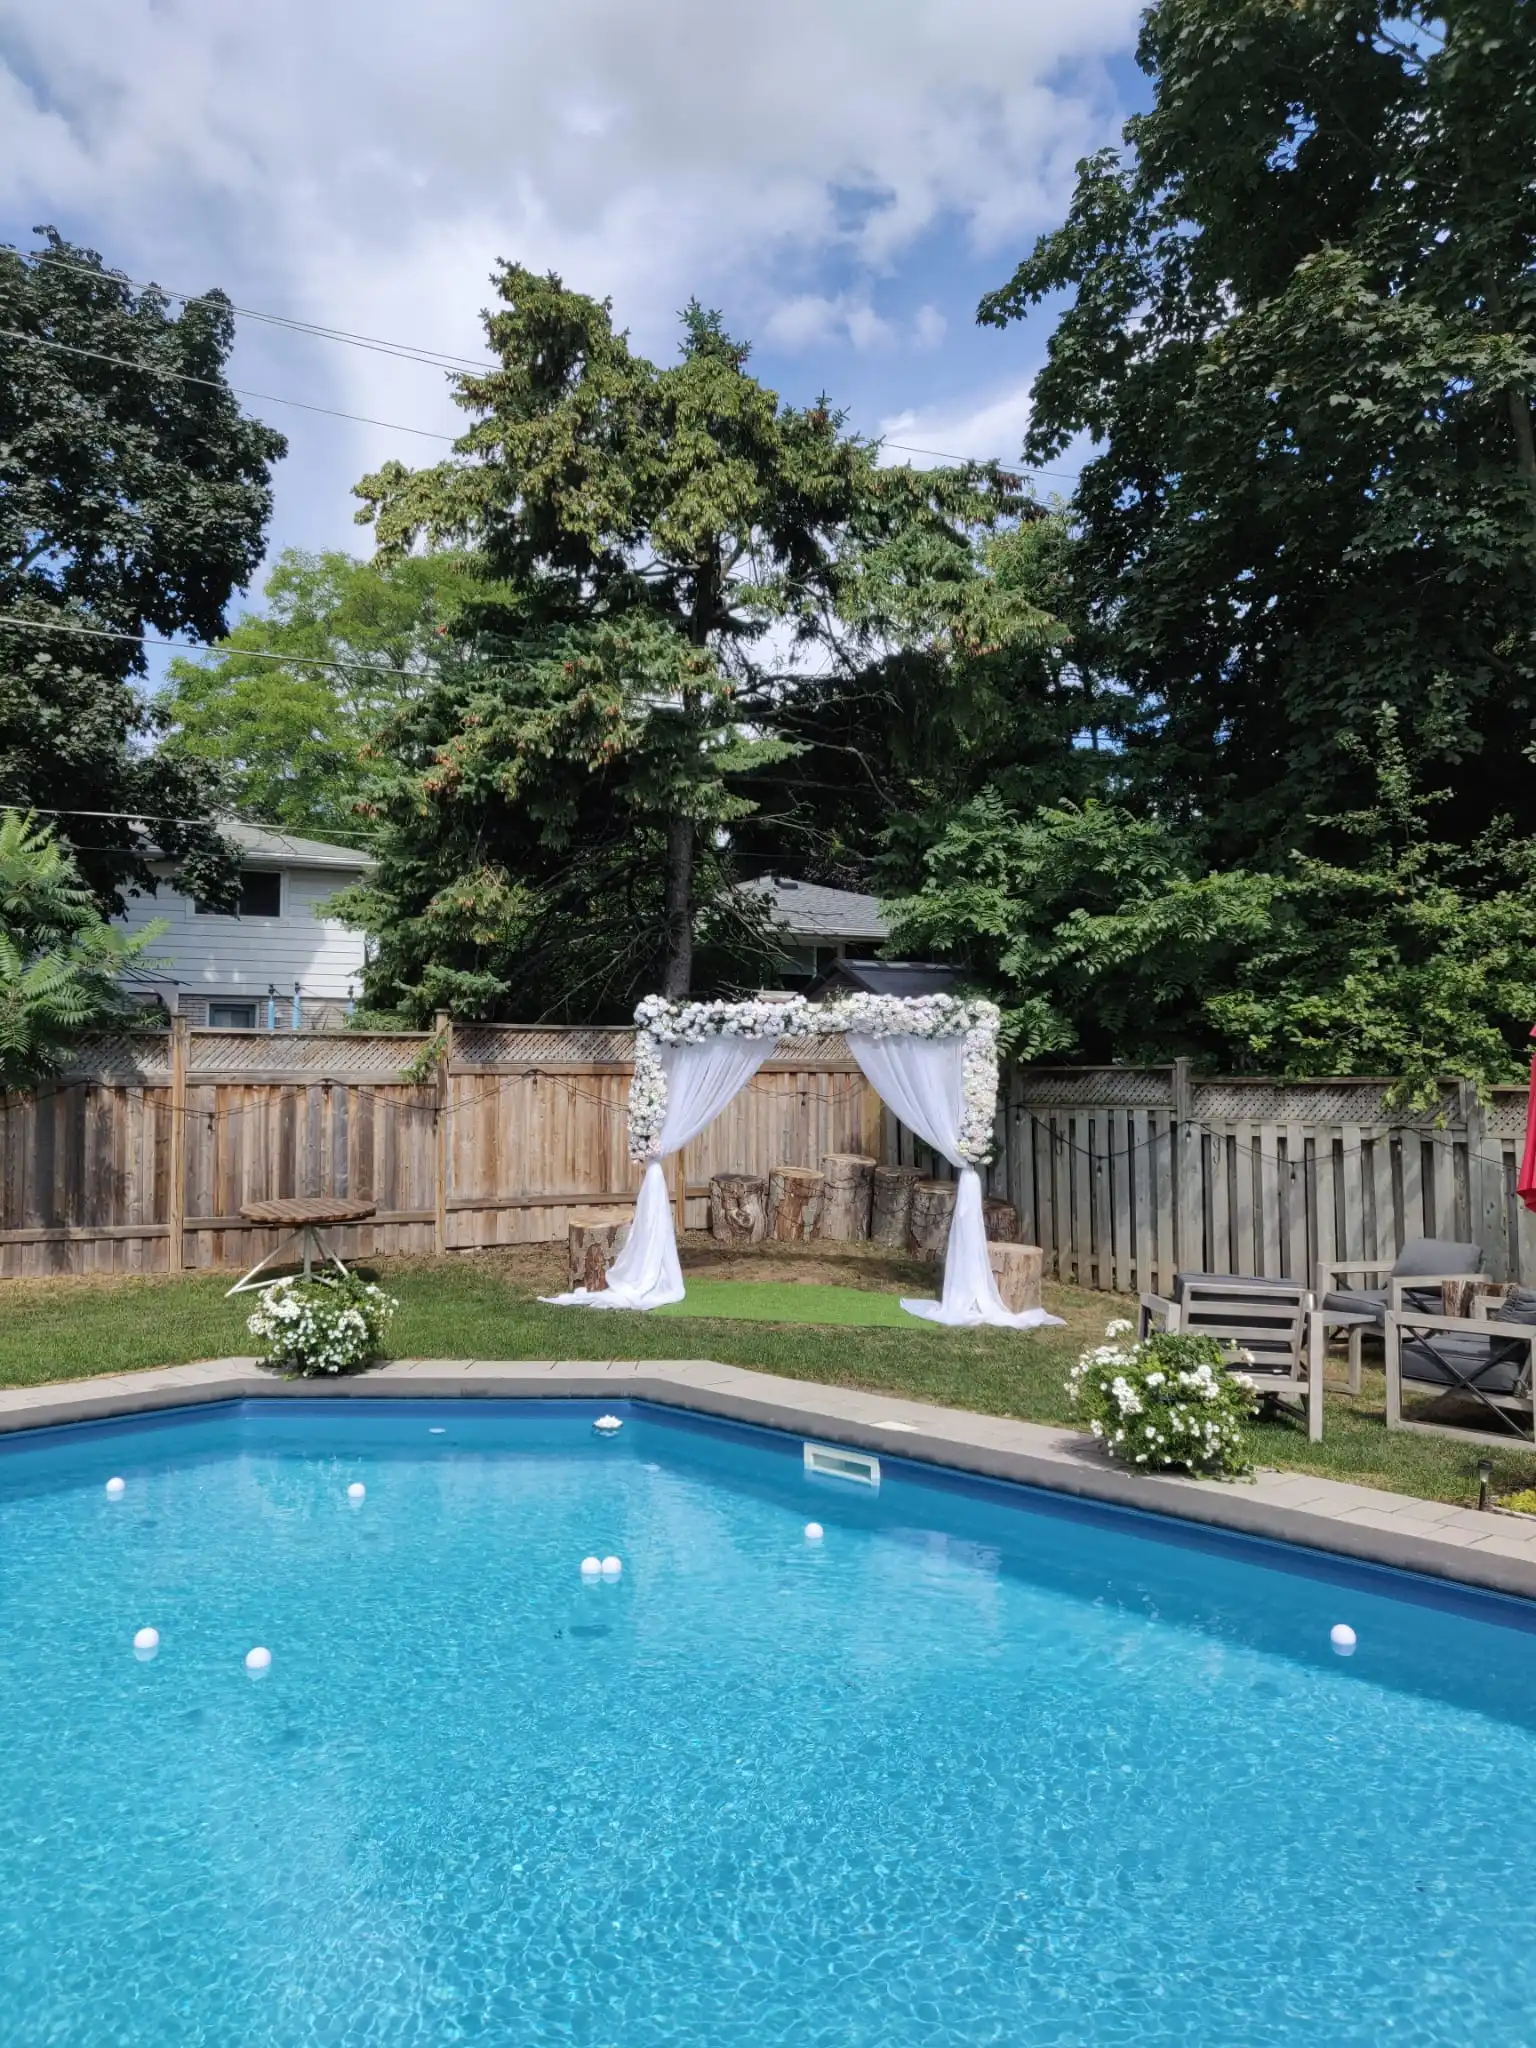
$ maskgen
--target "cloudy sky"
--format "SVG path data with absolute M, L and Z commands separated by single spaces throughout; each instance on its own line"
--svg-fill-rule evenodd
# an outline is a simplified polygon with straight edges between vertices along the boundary
M 975 301 L 1063 211 L 1076 158 L 1117 135 L 1145 86 L 1131 59 L 1139 0 L 650 0 L 433 0 L 5 0 L 0 9 L 0 240 L 27 246 L 34 223 L 50 222 L 135 276 L 188 292 L 220 284 L 239 305 L 473 358 L 491 263 L 513 257 L 614 301 L 616 317 L 649 354 L 671 353 L 677 309 L 695 293 L 753 343 L 757 372 L 797 402 L 826 390 L 861 429 L 935 451 L 1015 458 L 1048 320 L 999 333 L 974 327 Z M 243 321 L 232 382 L 392 423 L 373 428 L 252 401 L 289 438 L 271 544 L 368 546 L 351 521 L 350 485 L 384 456 L 431 460 L 438 445 L 396 429 L 455 430 L 438 373 L 367 351 Z

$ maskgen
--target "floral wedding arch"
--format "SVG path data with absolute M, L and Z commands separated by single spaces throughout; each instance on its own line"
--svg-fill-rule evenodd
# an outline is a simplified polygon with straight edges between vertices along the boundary
M 979 1171 L 991 1154 L 998 1079 L 998 1008 L 989 1002 L 935 995 L 911 999 L 858 995 L 831 1001 L 777 1000 L 677 1003 L 649 996 L 636 1008 L 636 1048 L 629 1102 L 629 1150 L 645 1169 L 628 1240 L 609 1272 L 606 1291 L 579 1290 L 550 1298 L 559 1304 L 603 1308 L 652 1309 L 685 1298 L 662 1162 L 703 1130 L 750 1081 L 783 1040 L 841 1032 L 865 1077 L 906 1126 L 958 1169 L 957 1199 L 947 1248 L 942 1299 L 902 1301 L 911 1314 L 945 1324 L 1026 1327 L 1057 1321 L 1040 1309 L 1010 1313 L 998 1294 L 987 1252 Z

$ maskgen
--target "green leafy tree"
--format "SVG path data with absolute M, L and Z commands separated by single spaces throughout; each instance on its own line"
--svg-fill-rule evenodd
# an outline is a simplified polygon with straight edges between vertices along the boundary
M 363 562 L 336 550 L 315 554 L 290 548 L 279 557 L 264 586 L 266 611 L 246 614 L 205 656 L 173 659 L 160 707 L 167 724 L 169 752 L 220 764 L 232 804 L 245 815 L 302 833 L 357 832 L 356 805 L 369 777 L 362 750 L 439 673 L 450 619 L 466 587 L 462 561 L 444 553 Z
M 1381 704 L 1396 708 L 1403 746 L 1448 792 L 1440 822 L 1445 840 L 1470 848 L 1497 816 L 1536 826 L 1529 749 L 1536 713 L 1536 202 L 1536 42 L 1527 1 L 1158 0 L 1145 15 L 1138 57 L 1154 83 L 1154 106 L 1127 124 L 1125 156 L 1106 151 L 1082 164 L 1069 216 L 981 306 L 981 319 L 1003 325 L 1063 292 L 1069 297 L 1035 384 L 1027 459 L 1048 463 L 1080 432 L 1095 441 L 1076 500 L 1075 588 L 1144 714 L 1126 759 L 1134 791 L 1187 833 L 1197 861 L 1263 866 L 1284 858 L 1307 817 L 1308 850 L 1338 860 L 1351 845 L 1330 823 L 1372 802 L 1369 756 L 1337 745 L 1340 733 L 1370 739 Z
M 96 255 L 46 231 L 31 254 L 0 247 L 0 800 L 46 813 L 99 811 L 112 817 L 60 818 L 60 829 L 74 844 L 81 874 L 103 907 L 120 907 L 125 890 L 153 888 L 152 850 L 179 860 L 187 886 L 209 901 L 227 897 L 235 862 L 212 825 L 220 780 L 207 764 L 154 747 L 162 721 L 136 685 L 145 668 L 141 632 L 215 639 L 224 632 L 224 605 L 259 563 L 271 503 L 270 467 L 286 450 L 281 435 L 243 415 L 223 376 L 233 337 L 233 314 L 220 294 L 189 302 L 174 316 L 160 291 L 136 291 Z
M 762 936 L 730 887 L 732 845 L 800 744 L 778 730 L 797 652 L 853 668 L 890 646 L 983 612 L 990 599 L 977 562 L 978 537 L 1017 504 L 997 471 L 926 474 L 887 469 L 826 404 L 792 409 L 746 372 L 747 350 L 696 304 L 687 310 L 679 360 L 662 368 L 634 352 L 603 304 L 512 264 L 496 277 L 500 304 L 486 319 L 498 369 L 461 380 L 458 397 L 473 419 L 454 460 L 417 473 L 393 463 L 358 487 L 385 559 L 403 558 L 423 540 L 471 550 L 484 590 L 460 611 L 467 656 L 398 718 L 378 748 L 377 814 L 387 830 L 377 878 L 354 902 L 378 937 L 371 991 L 377 1000 L 577 1017 L 617 1010 L 647 987 L 683 994 L 695 983 L 695 937 L 737 943 L 750 957 Z
M 130 937 L 105 923 L 68 850 L 32 818 L 9 809 L 0 813 L 0 1089 L 26 1088 L 56 1072 L 70 1046 L 82 1032 L 126 1010 L 120 977 L 134 966 L 165 932 L 159 920 Z
M 956 809 L 987 789 L 1013 810 L 1091 798 L 1108 787 L 1118 769 L 1118 743 L 1131 715 L 1127 697 L 1102 672 L 1099 638 L 1091 623 L 1075 615 L 1069 564 L 1074 545 L 1065 512 L 1023 505 L 1025 515 L 980 538 L 973 567 L 947 614 L 916 624 L 868 659 L 832 662 L 819 674 L 786 687 L 776 708 L 780 729 L 801 745 L 787 804 L 765 790 L 762 811 L 739 834 L 740 849 L 770 863 L 788 843 L 808 870 L 834 882 L 893 891 L 916 886 L 924 852 L 946 828 Z
M 1163 824 L 1106 804 L 1044 809 L 1022 819 L 989 793 L 960 811 L 928 857 L 923 889 L 895 905 L 898 942 L 944 953 L 1004 996 L 1011 1038 L 1022 1053 L 1158 1060 L 1185 1054 L 1219 1067 L 1309 1075 L 1364 1073 L 1398 1077 L 1406 1095 L 1432 1096 L 1438 1075 L 1455 1072 L 1487 1085 L 1523 1077 L 1529 1021 L 1536 1008 L 1536 840 L 1514 838 L 1501 820 L 1469 849 L 1431 834 L 1447 799 L 1418 793 L 1391 708 L 1380 713 L 1370 741 L 1349 740 L 1375 791 L 1363 809 L 1321 821 L 1328 837 L 1351 848 L 1349 862 L 1297 853 L 1278 873 L 1197 869 L 1187 843 Z

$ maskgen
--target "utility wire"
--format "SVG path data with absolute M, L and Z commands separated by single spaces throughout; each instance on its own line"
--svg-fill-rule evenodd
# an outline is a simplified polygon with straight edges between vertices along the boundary
M 187 826 L 212 826 L 216 829 L 225 824 L 240 825 L 292 843 L 307 836 L 261 821 L 226 815 L 215 817 L 182 817 L 171 814 L 154 814 L 142 811 L 115 811 L 76 809 L 38 805 L 23 799 L 0 796 L 0 806 L 43 816 L 87 818 L 145 824 L 169 823 Z M 333 838 L 340 836 L 372 840 L 378 835 L 351 828 L 325 826 L 325 831 Z M 89 850 L 116 850 L 105 848 L 95 848 Z
M 210 306 L 243 318 L 310 336 L 387 354 L 435 368 L 485 373 L 501 366 L 492 358 L 470 359 L 405 343 L 360 334 L 232 304 L 223 294 L 191 294 L 149 282 L 134 280 L 117 271 L 110 272 L 49 253 L 22 258 L 37 268 L 46 264 L 108 282 L 125 285 L 134 290 L 160 292 L 187 305 Z
M 70 622 L 41 620 L 0 611 L 0 626 L 18 630 L 59 633 L 163 648 L 188 657 L 208 653 L 231 659 L 251 658 L 282 663 L 294 667 L 318 667 L 343 673 L 356 673 L 374 676 L 388 675 L 419 684 L 431 679 L 426 673 L 375 662 L 340 660 L 306 654 L 277 652 L 228 645 L 230 636 L 204 646 L 190 646 L 170 639 L 115 629 L 98 628 Z
M 161 290 L 186 305 L 207 305 L 268 325 L 413 362 L 451 374 L 491 374 L 501 367 L 493 358 L 473 360 L 233 305 L 221 296 L 191 295 L 135 280 L 56 257 L 25 258 L 37 265 L 44 262 L 97 278 L 108 277 L 138 290 Z M 881 447 L 966 464 L 996 463 L 1000 468 L 1076 481 L 1073 473 L 1019 464 L 996 457 L 979 457 L 906 444 L 880 437 L 875 437 Z M 221 386 L 245 396 L 357 420 L 361 417 L 291 399 Z M 9 330 L 9 338 L 36 341 L 40 345 L 63 348 L 67 345 Z M 428 431 L 374 420 L 360 422 L 424 436 Z M 91 355 L 96 352 L 75 348 L 72 353 Z M 100 356 L 100 360 L 116 362 L 120 359 Z M 431 435 L 435 438 L 454 440 L 453 436 Z M 124 362 L 123 367 L 142 367 Z
M 265 393 L 153 364 L 147 364 L 16 330 L 0 329 L 0 339 L 10 340 L 100 362 L 123 369 L 244 397 L 265 403 L 275 403 L 313 413 L 452 444 L 459 436 L 353 414 L 339 409 L 279 395 Z

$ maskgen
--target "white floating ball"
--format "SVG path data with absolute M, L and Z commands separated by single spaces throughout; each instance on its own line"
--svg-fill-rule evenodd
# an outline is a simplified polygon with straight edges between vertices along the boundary
M 124 1494 L 126 1482 L 121 1476 L 114 1476 L 109 1478 L 105 1484 L 105 1492 L 109 1497 L 116 1498 Z
M 133 1645 L 135 1652 L 141 1655 L 153 1656 L 159 1647 L 160 1639 L 158 1631 L 152 1627 L 143 1627 L 136 1632 L 133 1639 Z
M 621 1575 L 623 1568 L 621 1559 L 613 1554 L 603 1558 L 601 1562 L 601 1570 L 604 1577 L 611 1578 L 616 1578 Z
M 587 1556 L 581 1561 L 580 1570 L 583 1577 L 595 1577 L 600 1575 L 603 1568 L 601 1560 L 595 1556 Z
M 595 1420 L 593 1425 L 594 1430 L 605 1435 L 613 1435 L 622 1429 L 623 1425 L 622 1419 L 611 1415 L 603 1415 Z
M 1330 1642 L 1336 1654 L 1343 1656 L 1352 1655 L 1356 1647 L 1357 1639 L 1355 1630 L 1347 1624 L 1340 1623 L 1334 1625 L 1330 1631 Z
M 265 1647 L 257 1646 L 248 1651 L 244 1660 L 247 1671 L 253 1674 L 263 1673 L 269 1669 L 272 1661 L 271 1651 Z
M 440 1434 L 445 1433 L 445 1426 L 429 1426 L 429 1434 Z
M 355 1502 L 363 1500 L 366 1496 L 366 1487 L 364 1483 L 355 1480 L 347 1487 L 347 1495 L 349 1499 Z
M 823 1539 L 824 1533 L 823 1526 L 817 1522 L 810 1522 L 805 1525 L 804 1530 L 805 1541 L 813 1543 L 819 1542 Z

